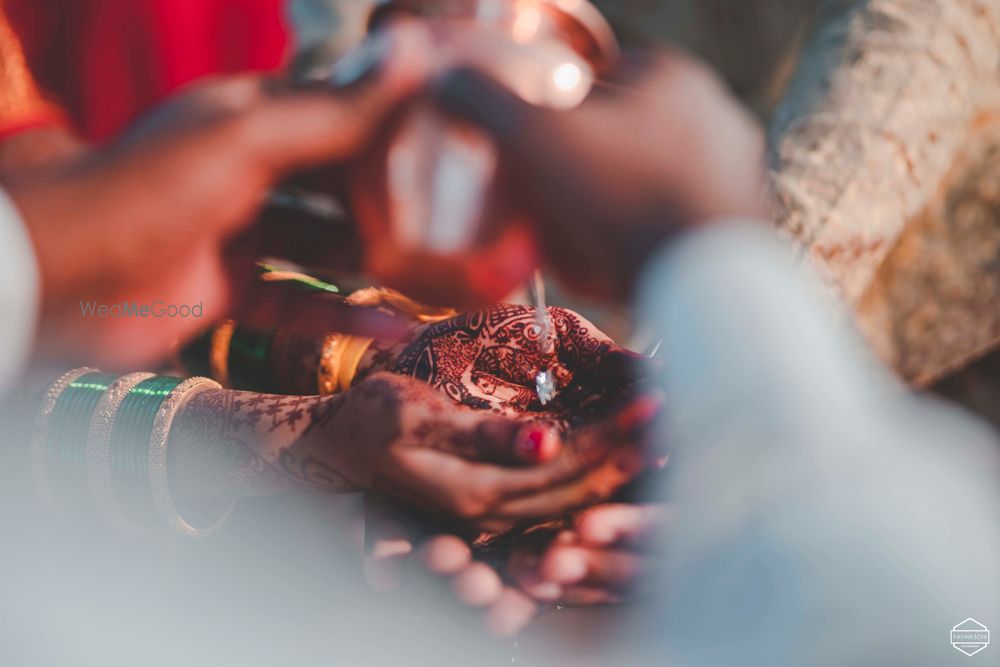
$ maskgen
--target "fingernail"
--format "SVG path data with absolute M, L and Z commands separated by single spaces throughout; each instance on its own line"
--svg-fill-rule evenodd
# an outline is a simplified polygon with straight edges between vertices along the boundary
M 377 75 L 386 61 L 391 50 L 391 41 L 386 34 L 377 34 L 364 40 L 358 47 L 341 57 L 333 66 L 327 79 L 329 84 L 336 89 L 341 90 L 354 86 Z
M 375 558 L 388 558 L 402 556 L 406 555 L 412 552 L 413 546 L 410 540 L 403 538 L 387 539 L 378 540 L 373 547 L 370 555 Z
M 530 588 L 528 592 L 536 599 L 540 601 L 554 601 L 558 599 L 562 596 L 563 589 L 560 585 L 554 582 L 545 582 Z
M 587 569 L 586 561 L 582 554 L 575 550 L 571 550 L 567 549 L 556 553 L 553 557 L 551 563 L 551 578 L 557 582 L 563 584 L 571 584 L 579 581 L 586 575 Z
M 577 533 L 570 530 L 564 530 L 559 533 L 554 541 L 558 544 L 567 545 L 572 544 L 576 544 L 579 540 Z
M 549 460 L 555 455 L 558 447 L 558 440 L 549 428 L 536 426 L 522 430 L 517 443 L 518 450 L 524 459 L 535 462 Z
M 615 527 L 606 523 L 590 522 L 582 527 L 580 531 L 584 533 L 584 537 L 590 544 L 605 545 L 610 545 L 617 539 L 617 531 Z

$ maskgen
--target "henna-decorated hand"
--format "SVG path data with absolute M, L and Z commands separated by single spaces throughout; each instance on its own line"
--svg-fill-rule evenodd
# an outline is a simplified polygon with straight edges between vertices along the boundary
M 454 404 L 423 382 L 398 375 L 379 372 L 344 394 L 335 419 L 312 435 L 308 449 L 358 487 L 382 493 L 426 511 L 471 520 L 484 520 L 492 517 L 493 508 L 513 498 L 542 491 L 566 475 L 565 467 L 524 466 L 552 459 L 560 449 L 559 437 L 551 429 Z
M 554 420 L 579 420 L 598 399 L 614 396 L 631 380 L 641 358 L 618 345 L 583 317 L 565 308 L 550 308 L 555 344 L 553 352 L 544 353 L 534 308 L 521 305 L 502 304 L 471 312 L 417 329 L 412 341 L 399 354 L 392 367 L 393 371 L 419 379 L 439 389 L 458 404 L 512 416 L 527 412 L 542 413 Z M 553 372 L 559 391 L 556 400 L 544 408 L 538 400 L 535 385 L 536 375 L 546 368 Z
M 578 430 L 561 440 L 550 428 L 457 405 L 422 382 L 398 375 L 379 373 L 346 393 L 329 428 L 322 426 L 298 447 L 335 469 L 357 487 L 377 491 L 433 513 L 456 517 L 482 530 L 498 531 L 528 519 L 547 518 L 609 498 L 613 493 L 634 479 L 655 456 L 647 451 L 645 435 L 658 410 L 659 401 L 642 398 L 604 422 Z

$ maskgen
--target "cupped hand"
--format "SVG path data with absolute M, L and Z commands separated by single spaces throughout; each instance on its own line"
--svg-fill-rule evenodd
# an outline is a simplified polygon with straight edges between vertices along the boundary
M 396 374 L 378 373 L 348 391 L 329 413 L 316 419 L 307 437 L 294 448 L 298 458 L 314 460 L 335 471 L 356 487 L 377 492 L 434 516 L 456 519 L 478 530 L 496 532 L 526 520 L 551 517 L 608 498 L 650 466 L 659 455 L 650 449 L 646 436 L 658 410 L 658 402 L 643 397 L 610 419 L 561 437 L 548 425 L 496 415 L 457 404 L 423 382 Z
M 645 259 L 673 234 L 691 225 L 721 217 L 760 217 L 765 189 L 762 134 L 750 116 L 725 89 L 719 79 L 705 67 L 680 54 L 645 54 L 641 61 L 624 65 L 615 80 L 599 82 L 593 94 L 577 109 L 560 112 L 531 106 L 471 69 L 451 72 L 435 84 L 436 99 L 443 110 L 483 129 L 492 136 L 500 148 L 507 194 L 513 206 L 524 208 L 540 240 L 545 258 L 569 285 L 592 296 L 627 299 Z

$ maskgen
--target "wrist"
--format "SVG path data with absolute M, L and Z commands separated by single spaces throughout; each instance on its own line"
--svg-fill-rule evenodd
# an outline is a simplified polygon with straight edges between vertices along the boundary
M 351 385 L 356 385 L 372 375 L 381 372 L 392 372 L 400 355 L 412 341 L 419 337 L 428 325 L 421 324 L 414 327 L 402 338 L 390 340 L 373 340 L 363 355 L 356 374 Z

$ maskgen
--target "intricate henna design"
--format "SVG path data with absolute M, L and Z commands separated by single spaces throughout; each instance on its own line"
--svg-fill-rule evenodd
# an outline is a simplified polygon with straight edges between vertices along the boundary
M 326 427 L 343 401 L 335 398 L 278 396 L 219 390 L 203 392 L 191 400 L 178 415 L 170 434 L 171 468 L 172 479 L 182 493 L 199 496 L 228 494 L 239 495 L 262 495 L 292 491 L 349 491 L 357 490 L 333 469 L 308 451 L 299 451 L 296 442 L 314 429 Z
M 426 327 L 418 331 L 413 341 L 401 350 L 393 368 L 395 372 L 420 379 L 439 389 L 457 403 L 478 409 L 488 409 L 498 414 L 519 415 L 526 412 L 544 414 L 554 420 L 567 420 L 588 404 L 618 388 L 600 376 L 601 363 L 611 353 L 628 354 L 582 317 L 566 309 L 550 308 L 556 336 L 555 352 L 547 355 L 542 353 L 541 333 L 532 307 L 510 304 L 501 304 L 488 309 L 470 312 Z M 545 412 L 537 399 L 535 377 L 542 368 L 552 368 L 561 398 Z

